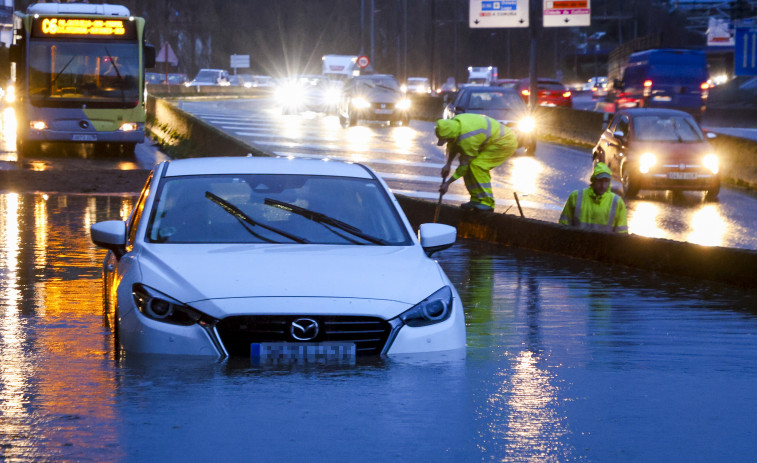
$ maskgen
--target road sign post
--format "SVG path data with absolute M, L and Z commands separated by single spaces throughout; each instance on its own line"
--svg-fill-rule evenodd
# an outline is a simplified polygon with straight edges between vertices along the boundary
M 230 60 L 230 67 L 234 69 L 234 75 L 238 74 L 237 73 L 237 68 L 250 68 L 250 55 L 231 55 Z

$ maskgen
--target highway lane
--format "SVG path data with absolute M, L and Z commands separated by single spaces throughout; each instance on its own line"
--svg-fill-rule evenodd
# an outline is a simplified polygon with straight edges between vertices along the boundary
M 280 156 L 306 157 L 363 162 L 378 172 L 396 194 L 433 200 L 438 199 L 438 188 L 444 157 L 443 149 L 436 146 L 432 122 L 413 120 L 409 127 L 391 127 L 381 124 L 365 123 L 349 128 L 342 128 L 336 117 L 307 113 L 284 116 L 270 99 L 218 101 L 178 101 L 181 108 L 231 135 L 272 154 Z M 723 187 L 718 202 L 706 202 L 702 192 L 642 192 L 637 199 L 627 201 L 630 233 L 707 245 L 757 249 L 757 197 L 749 192 Z M 590 150 L 541 142 L 534 158 L 518 153 L 493 172 L 494 195 L 497 201 L 496 213 L 519 214 L 513 195 L 517 192 L 525 217 L 554 222 L 558 220 L 564 202 L 570 192 L 587 185 L 592 166 Z M 459 204 L 469 199 L 462 181 L 457 181 L 444 198 L 446 204 Z

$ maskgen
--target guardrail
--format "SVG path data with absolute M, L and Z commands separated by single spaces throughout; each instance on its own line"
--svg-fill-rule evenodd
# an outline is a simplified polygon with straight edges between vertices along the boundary
M 617 265 L 751 288 L 755 287 L 754 276 L 757 271 L 757 251 L 718 247 L 709 247 L 682 242 L 648 237 L 584 231 L 562 226 L 557 224 L 498 213 L 483 214 L 463 211 L 458 207 L 442 205 L 439 222 L 457 227 L 459 237 L 479 240 L 499 245 L 516 247 L 593 260 L 613 266 Z M 249 154 L 256 156 L 270 156 L 270 154 L 230 136 L 183 111 L 167 100 L 150 97 L 148 101 L 148 125 L 155 135 L 167 140 L 182 140 L 186 157 L 219 156 L 241 156 Z M 433 220 L 436 202 L 397 195 L 398 200 L 414 227 Z

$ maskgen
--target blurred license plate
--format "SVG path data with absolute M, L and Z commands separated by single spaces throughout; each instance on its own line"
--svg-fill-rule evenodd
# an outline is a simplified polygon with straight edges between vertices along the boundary
M 322 363 L 326 362 L 343 363 L 353 363 L 356 359 L 356 348 L 354 343 L 342 342 L 302 343 L 281 343 L 251 343 L 251 360 L 263 363 Z
M 392 114 L 394 110 L 390 109 L 376 109 L 375 112 L 375 114 Z
M 693 180 L 697 178 L 697 174 L 692 172 L 670 172 L 668 173 L 668 177 L 669 179 L 680 180 Z
M 97 136 L 95 135 L 78 135 L 76 134 L 72 136 L 72 141 L 97 141 Z

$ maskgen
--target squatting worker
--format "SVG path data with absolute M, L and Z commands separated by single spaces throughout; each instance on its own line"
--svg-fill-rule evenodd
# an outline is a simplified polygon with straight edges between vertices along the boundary
M 486 211 L 493 211 L 495 203 L 492 188 L 490 171 L 501 164 L 514 153 L 518 146 L 517 136 L 513 131 L 496 120 L 485 115 L 464 113 L 449 119 L 443 119 L 436 122 L 435 131 L 439 147 L 448 142 L 447 150 L 448 154 L 446 164 L 442 169 L 442 178 L 448 177 L 454 157 L 460 156 L 459 164 L 452 176 L 441 184 L 439 192 L 445 194 L 451 183 L 462 177 L 471 197 L 470 201 L 462 205 L 462 208 Z
M 584 229 L 609 232 L 628 233 L 626 207 L 622 198 L 609 190 L 611 179 L 611 171 L 606 164 L 599 162 L 594 169 L 590 187 L 574 191 L 569 195 L 559 220 L 560 224 L 573 226 Z

